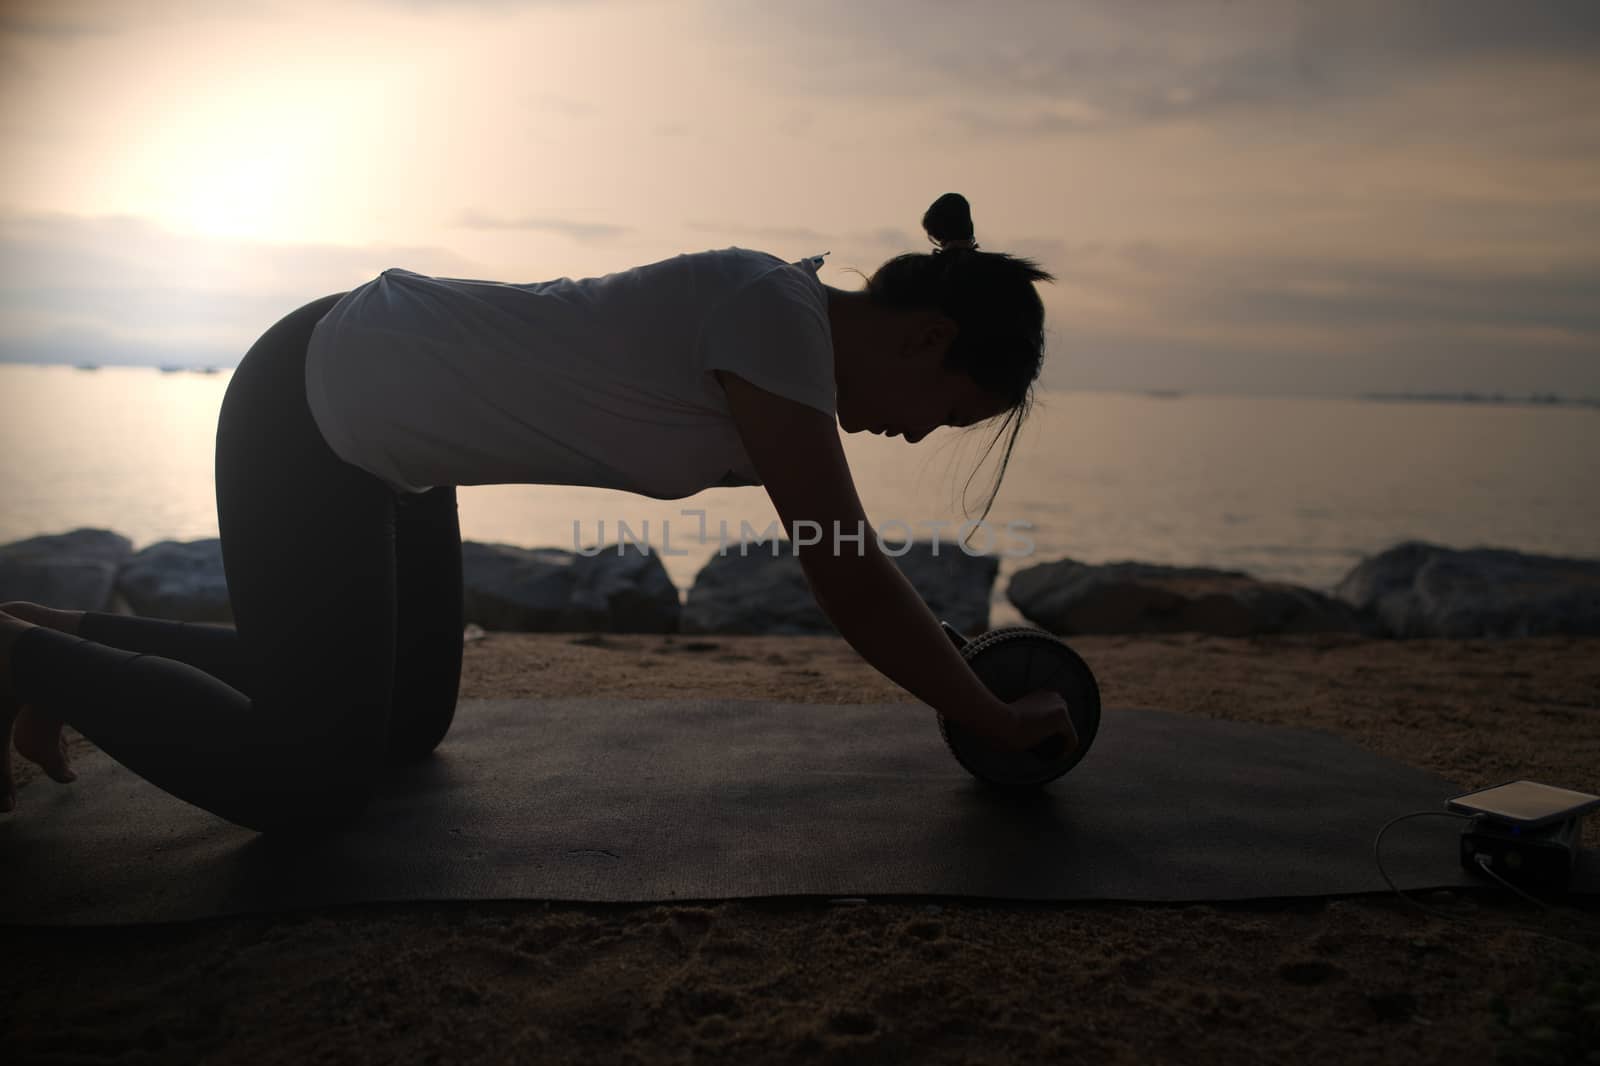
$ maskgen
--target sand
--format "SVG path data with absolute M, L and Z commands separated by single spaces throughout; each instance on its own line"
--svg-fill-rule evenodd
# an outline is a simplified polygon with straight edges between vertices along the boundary
M 1580 1041 L 1600 1047 L 1600 904 L 1539 911 L 1504 893 L 1438 893 L 1425 901 L 1459 916 L 1455 922 L 1419 914 L 1392 896 L 1219 905 L 1028 905 L 908 898 L 852 903 L 737 901 L 679 905 L 478 904 L 362 906 L 301 914 L 114 929 L 5 929 L 1 1054 L 10 1062 L 142 1061 L 760 1063 L 1125 1062 L 1382 1063 L 1583 1061 Z M 1337 731 L 1369 749 L 1477 787 L 1520 776 L 1600 792 L 1600 639 L 1378 641 L 1344 635 L 1236 639 L 1188 635 L 1072 638 L 1099 678 L 1105 702 Z M 734 696 L 817 702 L 906 700 L 838 638 L 492 634 L 467 646 L 463 697 Z M 31 791 L 58 787 L 19 762 L 18 818 L 27 817 Z M 1586 821 L 1585 844 L 1600 847 L 1600 816 Z

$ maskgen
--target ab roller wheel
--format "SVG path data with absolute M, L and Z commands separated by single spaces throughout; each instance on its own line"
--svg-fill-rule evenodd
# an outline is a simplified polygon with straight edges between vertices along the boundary
M 1078 738 L 1077 747 L 1067 750 L 1064 738 L 1052 737 L 1023 752 L 1002 752 L 984 743 L 972 731 L 937 714 L 941 735 L 957 761 L 978 780 L 1001 789 L 1034 789 L 1066 774 L 1081 760 L 1096 736 L 1100 718 L 1100 698 L 1097 683 L 1087 664 L 1061 641 L 1042 629 L 1029 626 L 1003 626 L 969 640 L 945 622 L 940 624 L 985 686 L 999 699 L 1008 703 L 1038 689 L 1052 689 L 1062 696 Z

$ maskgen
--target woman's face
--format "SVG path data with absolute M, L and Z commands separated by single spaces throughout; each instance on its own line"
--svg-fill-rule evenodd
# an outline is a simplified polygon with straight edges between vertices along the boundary
M 837 402 L 838 420 L 846 432 L 870 432 L 887 436 L 899 436 L 914 444 L 940 426 L 969 426 L 1003 413 L 1007 407 L 982 389 L 964 372 L 946 370 L 941 363 L 954 336 L 953 324 L 941 317 L 909 330 L 896 349 L 858 362 L 855 374 L 838 382 Z
M 947 371 L 936 367 L 919 374 L 911 374 L 891 385 L 869 405 L 864 426 L 867 431 L 883 435 L 903 437 L 908 443 L 916 443 L 940 426 L 969 426 L 1004 411 L 964 373 Z

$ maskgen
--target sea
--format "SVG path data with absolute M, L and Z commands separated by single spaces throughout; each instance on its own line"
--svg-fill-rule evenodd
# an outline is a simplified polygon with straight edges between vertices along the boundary
M 987 551 L 1000 557 L 990 625 L 1022 621 L 1005 597 L 1006 583 L 1020 568 L 1065 558 L 1090 563 L 1129 561 L 1223 568 L 1328 592 L 1363 558 L 1410 539 L 1456 548 L 1492 547 L 1563 556 L 1600 557 L 1600 409 L 1592 405 L 1462 402 L 1386 398 L 1053 390 L 1040 393 L 1011 454 L 992 509 L 980 521 L 1004 445 L 991 428 L 938 430 L 916 445 L 859 433 L 842 437 L 856 487 L 871 524 L 891 547 L 906 536 L 939 541 L 941 551 Z M 214 448 L 217 417 L 232 371 L 0 364 L 0 493 L 0 543 L 85 527 L 116 530 L 141 548 L 158 541 L 215 537 Z M 587 551 L 626 536 L 656 552 L 682 595 L 708 559 L 777 524 L 777 513 L 761 487 L 718 487 L 681 500 L 660 500 L 618 491 L 565 485 L 461 486 L 457 493 L 463 540 Z

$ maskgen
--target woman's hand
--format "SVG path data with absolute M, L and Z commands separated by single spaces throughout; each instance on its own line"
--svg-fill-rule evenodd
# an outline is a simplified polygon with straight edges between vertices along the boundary
M 1025 752 L 1052 737 L 1059 736 L 1066 742 L 1066 752 L 1078 747 L 1078 737 L 1070 719 L 1064 699 L 1055 690 L 1039 689 L 1010 702 L 997 702 L 983 714 L 961 724 L 995 750 L 1010 753 Z
M 1048 758 L 1056 758 L 1079 747 L 1079 739 L 1068 712 L 1067 705 L 1058 691 L 1041 688 L 1007 704 L 1015 716 L 1014 723 L 1017 748 L 1005 750 L 1028 751 L 1053 737 L 1063 746 L 1049 754 Z

